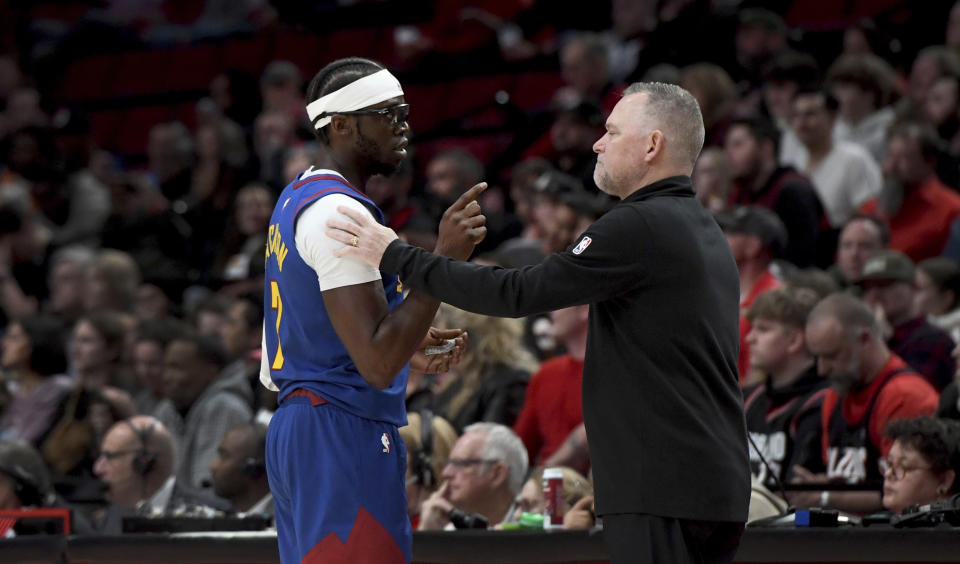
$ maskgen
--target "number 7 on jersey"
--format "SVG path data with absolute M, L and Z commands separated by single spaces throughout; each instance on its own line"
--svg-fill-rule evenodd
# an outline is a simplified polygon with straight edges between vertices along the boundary
M 278 285 L 275 280 L 270 280 L 271 296 L 271 308 L 277 310 L 276 323 L 275 325 L 277 334 L 277 350 L 271 368 L 273 370 L 282 370 L 284 361 L 280 339 L 280 335 L 279 331 L 283 312 L 283 306 Z

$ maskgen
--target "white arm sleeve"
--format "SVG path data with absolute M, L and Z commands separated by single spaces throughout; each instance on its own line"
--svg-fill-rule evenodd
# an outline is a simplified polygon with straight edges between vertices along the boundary
M 316 271 L 320 289 L 324 291 L 340 287 L 365 283 L 381 279 L 379 270 L 353 257 L 336 258 L 333 251 L 345 245 L 326 235 L 326 221 L 333 217 L 346 218 L 335 209 L 340 205 L 346 206 L 366 214 L 371 213 L 362 203 L 351 197 L 341 194 L 332 194 L 321 198 L 311 205 L 298 216 L 295 228 L 295 242 L 297 251 L 306 263 Z
M 264 323 L 262 334 L 261 355 L 260 382 L 268 389 L 272 391 L 279 391 L 279 390 L 273 381 L 270 372 L 269 357 L 266 344 L 265 335 L 266 328 Z

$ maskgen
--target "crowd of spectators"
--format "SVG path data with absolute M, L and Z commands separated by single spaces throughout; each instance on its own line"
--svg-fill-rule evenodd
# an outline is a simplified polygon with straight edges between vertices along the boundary
M 960 399 L 960 4 L 939 6 L 942 29 L 905 30 L 886 12 L 862 13 L 821 41 L 790 1 L 776 11 L 737 2 L 611 0 L 587 8 L 543 2 L 438 2 L 427 21 L 395 26 L 392 69 L 427 74 L 439 67 L 547 65 L 563 84 L 521 120 L 505 122 L 510 147 L 497 155 L 477 155 L 468 139 L 421 146 L 414 130 L 410 158 L 394 176 L 373 178 L 365 189 L 386 214 L 388 224 L 408 241 L 431 249 L 441 213 L 462 192 L 483 179 L 491 185 L 481 198 L 490 231 L 473 260 L 518 268 L 570 247 L 585 227 L 616 203 L 593 184 L 593 145 L 622 89 L 635 80 L 678 83 L 698 98 L 708 139 L 693 175 L 698 200 L 714 213 L 733 250 L 741 282 L 740 369 L 757 489 L 778 492 L 788 483 L 825 484 L 823 491 L 788 492 L 791 504 L 865 513 L 945 499 L 960 487 Z M 150 124 L 147 147 L 107 147 L 97 142 L 86 112 L 48 76 L 83 39 L 109 29 L 94 45 L 152 48 L 298 25 L 294 3 L 209 3 L 191 24 L 171 24 L 157 1 L 136 17 L 116 1 L 88 12 L 75 30 L 39 21 L 0 57 L 0 325 L 2 332 L 0 403 L 0 509 L 52 505 L 74 508 L 78 532 L 121 532 L 121 517 L 132 515 L 249 515 L 273 512 L 263 459 L 265 429 L 278 398 L 259 384 L 265 235 L 277 193 L 312 164 L 317 145 L 306 122 L 302 93 L 314 69 L 276 59 L 257 76 L 226 68 L 211 78 L 190 126 L 176 120 Z M 434 325 L 468 330 L 470 342 L 462 361 L 445 374 L 412 374 L 408 388 L 409 426 L 400 430 L 408 449 L 407 495 L 415 528 L 453 528 L 458 513 L 483 516 L 492 527 L 543 510 L 542 467 L 563 466 L 568 527 L 594 527 L 588 453 L 579 398 L 588 308 L 583 306 L 518 320 L 490 318 L 443 306 Z M 834 492 L 826 485 L 837 482 L 873 484 L 876 490 Z M 410 92 L 411 112 L 432 112 Z M 336 11 L 319 1 L 315 12 Z

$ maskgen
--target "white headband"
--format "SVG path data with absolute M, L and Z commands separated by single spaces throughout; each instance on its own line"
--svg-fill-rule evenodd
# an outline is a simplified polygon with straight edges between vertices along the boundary
M 403 92 L 399 82 L 388 70 L 384 69 L 363 77 L 349 84 L 312 102 L 306 106 L 308 117 L 312 121 L 325 112 L 343 112 L 359 110 L 395 97 L 402 96 Z M 330 123 L 332 116 L 325 116 L 316 122 L 315 126 L 318 130 Z

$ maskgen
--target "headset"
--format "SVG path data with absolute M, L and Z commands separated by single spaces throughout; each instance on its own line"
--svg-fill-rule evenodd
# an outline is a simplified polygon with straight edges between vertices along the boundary
M 242 470 L 244 474 L 252 479 L 260 478 L 266 471 L 265 461 L 263 459 L 255 457 L 246 457 L 243 462 Z
M 248 477 L 252 479 L 257 479 L 262 477 L 266 472 L 266 465 L 264 457 L 252 456 L 248 456 L 243 460 L 242 467 L 242 472 Z M 255 423 L 250 423 L 254 434 L 256 452 L 263 452 L 266 439 L 266 433 L 262 426 Z
M 36 481 L 27 468 L 13 461 L 0 461 L 0 472 L 6 475 L 10 478 L 14 493 L 20 501 L 21 505 L 27 507 L 32 506 L 41 507 L 45 505 L 47 494 L 43 492 L 40 484 Z
M 418 481 L 425 488 L 430 489 L 436 484 L 436 477 L 432 466 L 433 436 L 433 414 L 430 410 L 424 409 L 419 412 L 421 424 L 420 425 L 420 448 L 416 450 L 411 459 L 411 471 Z
M 137 428 L 129 419 L 125 419 L 124 422 L 138 438 L 140 443 L 140 447 L 134 454 L 131 464 L 132 469 L 135 474 L 145 477 L 156 467 L 156 454 L 147 450 L 154 428 L 153 422 L 147 427 L 141 428 Z

